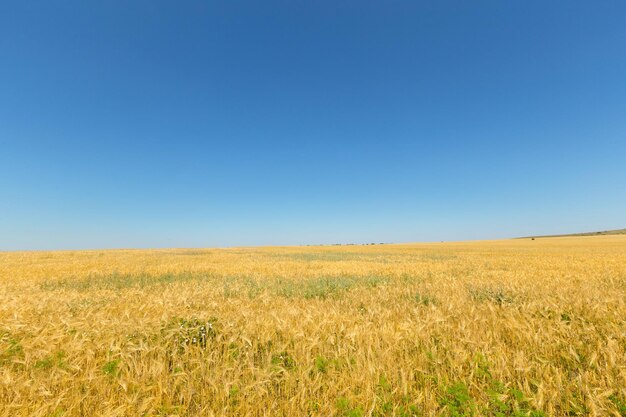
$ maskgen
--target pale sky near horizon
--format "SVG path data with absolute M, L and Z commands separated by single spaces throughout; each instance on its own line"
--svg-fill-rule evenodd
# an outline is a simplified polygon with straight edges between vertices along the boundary
M 0 3 L 0 250 L 154 247 L 209 247 L 290 244 L 441 241 L 497 238 L 626 228 L 626 1 L 530 1 L 379 1 L 86 2 L 9 1 Z

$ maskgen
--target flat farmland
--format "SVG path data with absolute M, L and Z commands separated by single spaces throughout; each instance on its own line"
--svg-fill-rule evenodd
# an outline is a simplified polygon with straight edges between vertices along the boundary
M 0 252 L 0 416 L 575 416 L 626 416 L 626 235 L 421 244 L 243 248 L 19 252 Z

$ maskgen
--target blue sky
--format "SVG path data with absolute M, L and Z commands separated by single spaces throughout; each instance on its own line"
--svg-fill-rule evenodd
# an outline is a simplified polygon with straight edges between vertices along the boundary
M 152 1 L 8 1 L 0 3 L 0 250 L 135 247 L 193 247 L 350 242 L 397 242 L 481 239 L 626 227 L 626 3 L 622 1 L 284 1 L 172 2 Z

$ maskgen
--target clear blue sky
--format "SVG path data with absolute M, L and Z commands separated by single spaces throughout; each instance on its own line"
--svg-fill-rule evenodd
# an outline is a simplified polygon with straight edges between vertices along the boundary
M 593 1 L 204 1 L 23 1 L 0 2 L 0 250 L 131 247 L 180 247 L 351 242 L 392 242 L 477 239 L 626 227 L 626 2 L 619 0 Z

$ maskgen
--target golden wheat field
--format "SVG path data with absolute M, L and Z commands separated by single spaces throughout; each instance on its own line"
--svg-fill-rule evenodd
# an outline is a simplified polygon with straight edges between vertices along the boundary
M 626 236 L 585 237 L 427 244 L 216 249 L 130 250 L 0 253 L 0 416 L 549 416 L 626 416 Z

